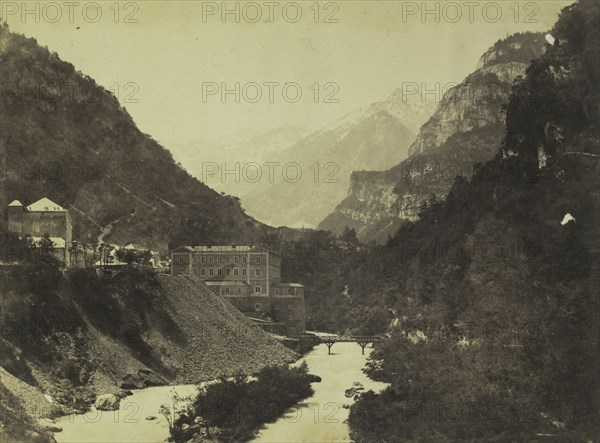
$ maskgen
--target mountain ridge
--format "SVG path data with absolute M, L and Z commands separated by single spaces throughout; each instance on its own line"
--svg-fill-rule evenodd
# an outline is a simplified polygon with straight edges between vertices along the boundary
M 276 183 L 260 183 L 242 198 L 242 204 L 253 217 L 275 226 L 285 225 L 293 227 L 314 226 L 346 195 L 351 172 L 355 169 L 384 169 L 406 157 L 408 148 L 415 135 L 412 129 L 417 127 L 428 118 L 433 109 L 433 104 L 419 100 L 413 96 L 407 99 L 396 90 L 384 101 L 374 103 L 346 114 L 331 124 L 307 136 L 270 159 L 282 165 L 295 163 L 301 166 L 302 178 L 299 182 L 293 183 L 279 177 Z M 314 197 L 310 202 L 305 199 L 307 195 Z M 376 154 L 372 150 L 374 145 L 378 150 Z
M 408 158 L 388 170 L 379 172 L 353 171 L 347 197 L 317 227 L 338 234 L 347 226 L 356 230 L 359 240 L 383 242 L 405 221 L 415 221 L 421 207 L 432 198 L 444 198 L 458 173 L 470 174 L 475 164 L 492 158 L 497 150 L 504 126 L 504 115 L 503 106 L 507 103 L 513 81 L 521 77 L 529 65 L 529 58 L 542 52 L 544 36 L 540 33 L 514 34 L 497 42 L 481 56 L 475 71 L 466 77 L 464 81 L 448 90 L 444 95 L 431 118 L 423 124 L 409 150 Z
M 46 48 L 40 47 L 35 40 L 9 31 L 7 24 L 0 26 L 0 76 L 4 86 L 3 105 L 0 109 L 0 160 L 4 173 L 0 188 L 0 209 L 3 213 L 11 200 L 33 201 L 46 196 L 72 211 L 74 238 L 83 243 L 94 243 L 102 233 L 106 241 L 117 243 L 135 242 L 149 248 L 166 251 L 170 244 L 199 243 L 210 241 L 256 241 L 272 229 L 248 216 L 234 197 L 223 196 L 192 177 L 175 162 L 170 152 L 138 129 L 131 117 L 112 94 Z

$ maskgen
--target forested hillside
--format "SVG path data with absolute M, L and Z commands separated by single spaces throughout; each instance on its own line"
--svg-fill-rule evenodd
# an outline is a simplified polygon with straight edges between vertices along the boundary
M 531 61 L 541 55 L 544 47 L 544 36 L 539 33 L 523 33 L 510 36 L 494 43 L 481 57 L 476 69 L 459 84 L 449 89 L 439 100 L 437 108 L 432 117 L 422 125 L 415 140 L 409 148 L 409 157 L 385 171 L 353 171 L 348 195 L 327 218 L 320 223 L 319 228 L 340 234 L 346 226 L 355 229 L 360 240 L 382 243 L 404 223 L 417 220 L 420 206 L 433 196 L 442 200 L 451 188 L 456 176 L 471 177 L 475 164 L 490 160 L 495 154 L 504 129 L 505 117 L 504 108 L 508 101 L 513 83 L 523 76 Z
M 102 240 L 122 244 L 132 241 L 150 248 L 166 250 L 168 244 L 200 243 L 210 241 L 240 242 L 255 239 L 268 229 L 245 214 L 236 198 L 221 195 L 193 178 L 173 160 L 171 154 L 148 135 L 141 133 L 126 110 L 120 106 L 113 94 L 96 84 L 93 79 L 83 74 L 32 39 L 10 32 L 5 24 L 0 29 L 0 75 L 3 87 L 2 105 L 0 109 L 0 163 L 3 175 L 0 185 L 0 211 L 4 212 L 8 202 L 17 199 L 27 205 L 45 196 L 69 210 L 74 222 L 74 237 L 81 242 L 96 242 L 100 234 L 104 234 Z
M 369 374 L 392 383 L 382 394 L 367 394 L 352 408 L 350 422 L 356 441 L 548 441 L 597 441 L 600 421 L 599 346 L 600 305 L 598 300 L 600 223 L 599 144 L 599 55 L 600 3 L 582 0 L 564 10 L 551 33 L 555 40 L 544 55 L 532 63 L 523 82 L 513 88 L 507 111 L 506 135 L 495 158 L 477 169 L 472 180 L 457 179 L 445 202 L 431 202 L 421 209 L 420 220 L 403 226 L 386 245 L 373 252 L 367 264 L 357 269 L 351 284 L 351 298 L 367 306 L 384 305 L 393 313 L 393 324 L 380 323 L 380 331 L 390 330 L 390 338 L 373 353 Z

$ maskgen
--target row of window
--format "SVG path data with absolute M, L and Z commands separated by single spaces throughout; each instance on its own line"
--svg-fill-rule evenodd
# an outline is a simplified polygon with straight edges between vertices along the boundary
M 274 294 L 277 295 L 296 295 L 295 288 L 290 287 L 288 288 L 281 288 L 275 287 L 274 290 Z
M 217 276 L 222 277 L 224 272 L 227 277 L 232 276 L 240 276 L 240 268 L 227 268 L 223 270 L 223 268 L 217 268 L 215 273 L 215 268 L 200 268 L 199 276 L 207 276 L 211 277 L 216 275 Z M 246 278 L 247 274 L 247 268 L 241 268 L 241 276 Z M 261 274 L 261 268 L 255 268 L 255 276 L 260 278 Z M 193 271 L 194 275 L 198 275 L 198 269 L 194 267 Z
M 224 293 L 227 295 L 233 294 L 238 293 L 236 294 L 241 294 L 242 292 L 240 287 L 236 288 L 225 287 L 224 289 Z M 254 292 L 257 293 L 262 293 L 262 287 L 259 285 L 258 285 L 254 287 Z M 235 288 L 235 293 L 234 291 Z
M 236 288 L 236 292 L 232 291 L 235 288 L 225 287 L 225 294 L 235 294 L 233 293 L 241 294 L 241 288 Z M 280 288 L 274 288 L 274 294 L 277 295 L 285 295 L 286 290 L 282 287 L 280 292 Z M 262 288 L 259 284 L 254 287 L 254 292 L 256 293 L 260 293 L 262 292 Z M 287 294 L 290 295 L 295 295 L 295 293 L 294 288 L 286 288 L 288 289 Z
M 33 222 L 32 225 L 32 231 L 35 233 L 39 233 L 43 231 L 43 230 L 50 229 L 60 228 L 60 224 L 56 222 L 48 221 L 43 221 L 41 222 Z
M 232 257 L 230 256 L 226 256 L 216 255 L 218 256 L 210 255 L 203 255 L 199 256 L 194 254 L 193 259 L 193 263 L 210 263 L 208 264 L 217 263 L 227 263 L 225 264 L 234 263 L 247 263 L 247 256 L 242 256 L 236 255 Z M 251 258 L 251 262 L 253 261 L 254 263 L 259 264 L 263 261 L 261 256 L 256 256 Z M 184 259 L 180 256 L 180 260 Z

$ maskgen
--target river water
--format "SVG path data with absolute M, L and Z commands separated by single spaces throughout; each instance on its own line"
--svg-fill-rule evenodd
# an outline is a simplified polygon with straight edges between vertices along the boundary
M 369 379 L 362 372 L 367 356 L 373 350 L 366 347 L 364 357 L 357 343 L 335 343 L 332 348 L 332 355 L 327 355 L 327 348 L 323 343 L 304 356 L 310 372 L 321 377 L 323 382 L 312 384 L 315 394 L 297 407 L 291 409 L 277 422 L 265 425 L 254 441 L 275 443 L 294 442 L 333 442 L 350 441 L 347 420 L 349 411 L 342 406 L 353 404 L 353 399 L 345 397 L 344 392 L 355 382 L 361 383 L 366 390 L 372 389 L 376 391 L 383 389 L 386 385 Z M 94 407 L 87 414 L 62 417 L 57 423 L 64 431 L 54 434 L 58 443 L 97 443 L 101 442 L 126 443 L 138 443 L 163 442 L 168 435 L 168 422 L 158 411 L 162 404 L 170 405 L 174 392 L 183 397 L 193 395 L 196 391 L 196 387 L 192 385 L 176 386 L 154 387 L 134 391 L 133 395 L 122 399 L 119 411 L 96 411 Z M 155 420 L 145 420 L 149 416 L 155 416 Z
M 161 405 L 171 405 L 174 392 L 181 396 L 190 396 L 196 393 L 197 389 L 195 385 L 182 385 L 178 386 L 162 386 L 133 391 L 133 395 L 121 400 L 120 409 L 116 411 L 98 411 L 93 407 L 85 414 L 74 414 L 62 417 L 56 424 L 64 430 L 53 435 L 58 443 L 98 443 L 102 442 L 127 443 L 139 443 L 162 442 L 169 436 L 167 419 L 158 412 Z M 156 420 L 145 420 L 150 416 L 155 416 Z
M 267 424 L 254 441 L 263 443 L 306 442 L 341 442 L 350 441 L 349 428 L 346 422 L 350 410 L 343 408 L 344 404 L 351 405 L 354 399 L 345 397 L 344 391 L 352 386 L 355 381 L 364 385 L 365 391 L 371 389 L 377 392 L 385 388 L 387 384 L 369 379 L 362 371 L 371 348 L 366 348 L 364 357 L 360 348 L 356 343 L 335 343 L 332 348 L 332 354 L 328 355 L 326 345 L 322 344 L 309 353 L 305 357 L 310 373 L 318 375 L 323 379 L 320 383 L 312 383 L 315 394 L 297 407 L 292 409 L 276 422 L 271 424 Z

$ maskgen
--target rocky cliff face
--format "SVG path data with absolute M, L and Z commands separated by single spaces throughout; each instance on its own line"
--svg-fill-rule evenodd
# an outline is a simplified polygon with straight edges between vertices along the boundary
M 319 228 L 339 233 L 347 226 L 355 228 L 359 238 L 364 241 L 383 241 L 399 227 L 403 221 L 415 221 L 422 205 L 432 198 L 444 198 L 457 175 L 469 177 L 475 164 L 491 159 L 498 150 L 505 122 L 503 108 L 507 103 L 513 82 L 524 74 L 531 60 L 542 54 L 544 41 L 542 34 L 517 34 L 498 42 L 480 58 L 477 69 L 460 84 L 449 89 L 444 95 L 432 117 L 422 126 L 415 140 L 409 148 L 409 157 L 388 171 L 362 171 L 352 173 L 348 196 L 320 223 Z
M 409 147 L 419 127 L 431 116 L 434 106 L 432 102 L 423 102 L 415 95 L 408 97 L 398 89 L 388 99 L 355 111 L 321 130 L 309 135 L 282 152 L 267 159 L 280 165 L 275 171 L 275 180 L 270 183 L 264 178 L 260 183 L 243 183 L 251 191 L 242 197 L 242 204 L 249 214 L 266 223 L 277 226 L 314 227 L 346 196 L 352 170 L 365 169 L 384 170 L 406 158 Z M 299 165 L 302 176 L 295 180 L 295 169 L 288 170 L 289 177 L 282 177 L 282 167 L 293 164 Z

